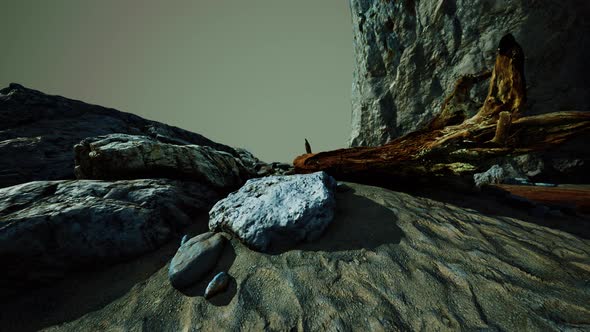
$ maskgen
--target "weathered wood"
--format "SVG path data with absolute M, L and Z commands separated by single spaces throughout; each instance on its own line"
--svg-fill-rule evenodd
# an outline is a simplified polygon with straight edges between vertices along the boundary
M 504 145 L 506 142 L 511 122 L 511 114 L 505 111 L 500 113 L 496 128 L 496 132 L 494 137 L 491 142 L 500 145 Z
M 549 187 L 529 186 L 507 185 L 494 185 L 515 195 L 524 197 L 530 200 L 551 206 L 564 207 L 571 207 L 582 213 L 590 213 L 590 187 L 585 186 L 571 187 Z
M 304 155 L 294 158 L 295 173 L 307 173 L 323 170 L 339 179 L 362 182 L 369 182 L 407 179 L 413 177 L 439 178 L 446 176 L 456 176 L 471 175 L 482 168 L 489 160 L 502 156 L 520 154 L 551 149 L 579 135 L 590 134 L 590 114 L 583 112 L 561 112 L 525 117 L 521 117 L 526 99 L 524 68 L 524 54 L 521 48 L 511 35 L 506 35 L 500 42 L 494 68 L 491 74 L 489 90 L 484 104 L 474 116 L 457 124 L 452 124 L 458 118 L 446 109 L 452 103 L 459 104 L 466 99 L 466 95 L 473 84 L 484 77 L 489 77 L 487 73 L 460 78 L 450 98 L 445 101 L 441 114 L 430 123 L 424 130 L 411 133 L 378 147 L 357 147 Z
M 453 91 L 445 100 L 442 105 L 440 114 L 432 120 L 428 126 L 429 130 L 441 129 L 447 126 L 459 124 L 465 121 L 467 117 L 466 111 L 472 107 L 475 103 L 470 100 L 470 92 L 475 85 L 491 77 L 492 71 L 489 70 L 482 73 L 473 75 L 465 75 L 460 77 L 456 82 Z

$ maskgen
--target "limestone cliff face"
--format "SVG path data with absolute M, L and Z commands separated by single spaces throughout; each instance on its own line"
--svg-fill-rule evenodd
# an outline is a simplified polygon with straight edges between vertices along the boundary
M 586 111 L 590 109 L 590 82 L 588 78 L 590 53 L 590 2 L 583 0 L 560 1 L 554 0 L 382 0 L 350 0 L 353 27 L 355 60 L 352 99 L 352 123 L 350 146 L 378 145 L 422 127 L 439 111 L 445 96 L 452 90 L 455 81 L 461 75 L 477 73 L 492 68 L 498 41 L 507 32 L 511 32 L 522 46 L 526 57 L 525 64 L 528 98 L 525 113 L 534 114 L 571 110 Z M 478 104 L 484 100 L 487 81 L 472 90 L 472 97 Z

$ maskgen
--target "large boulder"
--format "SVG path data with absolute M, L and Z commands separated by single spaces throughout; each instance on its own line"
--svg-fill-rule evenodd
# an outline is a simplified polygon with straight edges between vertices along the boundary
M 241 160 L 228 153 L 205 146 L 193 145 L 179 145 L 164 143 L 150 137 L 121 134 L 110 135 L 88 138 L 77 144 L 74 148 L 76 155 L 76 176 L 81 179 L 104 179 L 108 180 L 153 177 L 162 177 L 200 181 L 215 188 L 228 190 L 236 188 L 245 182 L 250 176 L 250 171 L 243 165 Z
M 231 147 L 214 142 L 201 135 L 153 121 L 147 120 L 135 115 L 58 96 L 51 96 L 35 90 L 29 89 L 17 84 L 10 84 L 10 86 L 0 90 L 0 187 L 4 187 L 36 180 L 74 179 L 74 157 L 73 146 L 85 138 L 115 133 L 122 133 L 149 136 L 161 142 L 180 145 L 192 144 L 211 147 L 216 150 L 223 151 L 238 157 L 238 153 Z
M 587 78 L 589 70 L 587 60 L 590 56 L 590 26 L 586 22 L 590 14 L 590 2 L 583 0 L 562 1 L 550 0 L 526 1 L 501 1 L 479 0 L 470 1 L 442 0 L 384 1 L 350 0 L 353 26 L 355 65 L 353 77 L 351 146 L 375 146 L 423 127 L 439 112 L 446 95 L 450 94 L 456 80 L 462 75 L 478 73 L 492 68 L 498 41 L 507 32 L 511 32 L 521 45 L 526 56 L 525 68 L 528 99 L 527 113 L 535 114 L 571 110 L 588 111 L 590 103 L 590 82 Z M 487 91 L 487 80 L 473 88 L 471 97 L 474 101 L 472 111 L 477 111 L 477 105 L 482 103 Z
M 206 232 L 190 239 L 181 245 L 169 264 L 168 275 L 172 286 L 178 289 L 182 289 L 200 281 L 216 264 L 222 252 L 225 239 L 222 235 L 218 233 Z
M 311 241 L 317 239 L 333 219 L 335 205 L 334 190 L 337 182 L 323 171 L 307 175 L 273 176 L 248 180 L 244 186 L 224 199 L 215 204 L 209 213 L 210 219 L 209 224 L 210 230 L 226 230 L 236 235 L 249 246 L 255 249 L 263 251 L 271 249 L 288 247 L 300 241 Z
M 43 282 L 54 277 L 61 277 L 70 270 L 98 264 L 109 264 L 128 259 L 158 248 L 183 228 L 191 224 L 197 214 L 208 210 L 220 198 L 216 192 L 199 183 L 167 180 L 146 180 L 107 182 L 86 180 L 38 181 L 0 189 L 0 260 L 3 270 L 0 280 L 12 286 L 18 283 Z

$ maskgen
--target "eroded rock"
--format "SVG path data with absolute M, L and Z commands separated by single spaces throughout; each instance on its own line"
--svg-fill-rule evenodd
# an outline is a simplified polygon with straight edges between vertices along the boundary
M 191 145 L 177 145 L 160 142 L 150 137 L 121 134 L 111 134 L 111 135 L 87 138 L 74 147 L 76 155 L 76 176 L 81 179 L 104 179 L 108 180 L 136 178 L 161 177 L 199 181 L 219 189 L 228 190 L 238 188 L 250 175 L 249 170 L 242 164 L 241 160 L 228 153 L 205 146 Z
M 225 238 L 220 234 L 209 232 L 194 237 L 181 245 L 169 265 L 168 274 L 171 284 L 178 289 L 182 289 L 200 281 L 215 265 L 223 249 Z
M 274 176 L 248 180 L 244 186 L 224 199 L 215 204 L 209 213 L 210 217 L 209 226 L 211 230 L 225 230 L 235 234 L 248 245 L 258 250 L 264 251 L 272 247 L 287 247 L 301 241 L 311 241 L 317 239 L 332 220 L 334 216 L 334 209 L 335 205 L 334 192 L 336 181 L 324 172 L 317 172 L 312 174 L 285 176 Z
M 38 181 L 0 189 L 0 262 L 4 268 L 1 278 L 2 286 L 43 282 L 65 275 L 68 271 L 85 267 L 120 262 L 158 248 L 181 229 L 191 224 L 195 215 L 209 209 L 220 197 L 216 192 L 199 183 L 148 179 L 140 180 L 109 182 L 86 180 Z
M 49 95 L 13 83 L 8 87 L 0 90 L 0 187 L 4 187 L 36 180 L 74 179 L 74 157 L 73 146 L 85 138 L 116 133 L 149 136 L 159 141 L 179 145 L 192 144 L 211 147 L 216 150 L 227 152 L 237 157 L 237 152 L 228 146 L 214 142 L 201 135 L 153 121 L 147 120 L 135 115 L 58 96 Z

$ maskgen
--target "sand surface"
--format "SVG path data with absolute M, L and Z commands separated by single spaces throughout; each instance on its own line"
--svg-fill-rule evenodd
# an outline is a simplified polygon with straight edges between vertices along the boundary
M 202 295 L 208 279 L 182 292 L 171 288 L 167 276 L 167 264 L 178 246 L 177 242 L 134 261 L 97 272 L 79 274 L 45 289 L 33 291 L 2 303 L 5 308 L 1 317 L 2 331 L 29 331 L 45 328 L 50 331 L 255 331 L 316 330 L 341 331 L 442 330 L 471 329 L 526 330 L 590 329 L 590 240 L 563 231 L 542 226 L 548 220 L 533 220 L 524 213 L 494 203 L 453 197 L 431 199 L 358 184 L 347 184 L 353 189 L 337 195 L 336 218 L 320 240 L 273 254 L 263 254 L 250 250 L 234 238 L 229 242 L 218 265 L 207 279 L 219 271 L 227 271 L 232 277 L 229 290 L 207 301 Z M 206 218 L 197 221 L 192 234 L 205 230 Z M 572 217 L 562 223 L 581 223 L 589 220 Z

